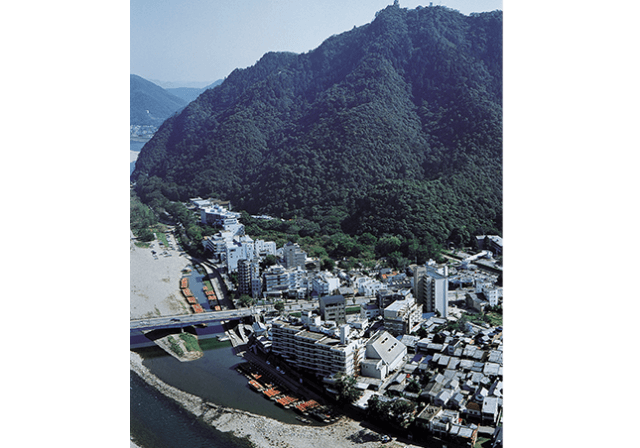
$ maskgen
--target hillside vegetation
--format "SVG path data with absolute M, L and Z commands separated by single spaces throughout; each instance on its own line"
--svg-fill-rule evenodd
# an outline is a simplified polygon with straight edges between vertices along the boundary
M 419 244 L 465 243 L 476 233 L 502 233 L 502 13 L 498 11 L 467 16 L 441 6 L 410 10 L 390 6 L 379 12 L 371 23 L 331 37 L 314 50 L 304 54 L 267 53 L 252 67 L 233 71 L 221 85 L 202 94 L 177 115 L 167 119 L 141 153 L 132 176 L 141 199 L 155 207 L 196 196 L 229 198 L 237 209 L 289 218 L 304 218 L 316 232 L 396 237 Z

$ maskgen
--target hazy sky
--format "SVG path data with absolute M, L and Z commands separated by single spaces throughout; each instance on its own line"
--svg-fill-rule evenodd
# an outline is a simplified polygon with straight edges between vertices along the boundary
M 316 48 L 328 37 L 371 22 L 376 12 L 393 3 L 393 0 L 197 0 L 186 2 L 173 0 L 130 0 L 130 72 L 146 78 L 169 82 L 186 81 L 212 82 L 225 77 L 234 69 L 251 66 L 267 51 L 288 51 L 303 53 Z M 455 9 L 464 14 L 502 9 L 502 0 L 437 0 L 432 3 Z M 400 7 L 412 9 L 419 5 L 428 6 L 430 1 L 400 0 Z

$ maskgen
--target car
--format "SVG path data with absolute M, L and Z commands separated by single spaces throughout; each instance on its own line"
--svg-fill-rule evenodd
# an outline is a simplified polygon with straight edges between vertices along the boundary
M 176 318 L 171 318 L 170 321 L 173 322 L 178 322 L 181 320 Z

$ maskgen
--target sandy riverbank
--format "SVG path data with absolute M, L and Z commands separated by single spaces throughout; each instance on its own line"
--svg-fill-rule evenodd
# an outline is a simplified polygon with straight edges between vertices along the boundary
M 291 448 L 314 448 L 325 446 L 329 446 L 333 448 L 370 448 L 383 446 L 394 448 L 409 446 L 403 443 L 393 442 L 382 445 L 377 439 L 376 433 L 361 426 L 359 422 L 344 417 L 336 423 L 322 427 L 285 424 L 277 420 L 243 411 L 203 402 L 201 398 L 184 392 L 163 382 L 150 372 L 142 363 L 142 359 L 137 353 L 131 352 L 130 357 L 131 370 L 137 373 L 143 380 L 163 394 L 177 402 L 185 409 L 195 416 L 200 417 L 208 424 L 223 432 L 229 432 L 238 437 L 247 437 L 258 448 L 286 447 Z
M 163 256 L 157 240 L 152 243 L 151 248 L 140 248 L 131 243 L 130 258 L 130 319 L 138 318 L 162 316 L 190 313 L 188 305 L 180 293 L 179 281 L 182 276 L 182 270 L 192 263 L 188 256 L 181 256 L 179 251 L 166 249 L 171 256 Z M 157 252 L 157 259 L 153 258 L 152 249 Z

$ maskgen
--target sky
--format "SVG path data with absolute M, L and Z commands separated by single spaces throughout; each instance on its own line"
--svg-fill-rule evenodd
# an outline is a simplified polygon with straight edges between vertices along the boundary
M 207 84 L 226 77 L 236 68 L 250 67 L 264 54 L 270 51 L 288 51 L 302 54 L 317 47 L 328 37 L 371 22 L 376 12 L 393 3 L 393 0 L 237 0 L 233 1 L 195 0 L 185 3 L 172 0 L 130 0 L 130 72 L 146 79 L 173 83 L 198 82 Z M 436 0 L 432 4 L 446 6 L 465 14 L 502 9 L 502 0 Z M 413 9 L 418 6 L 429 6 L 429 1 L 400 0 L 400 7 Z

